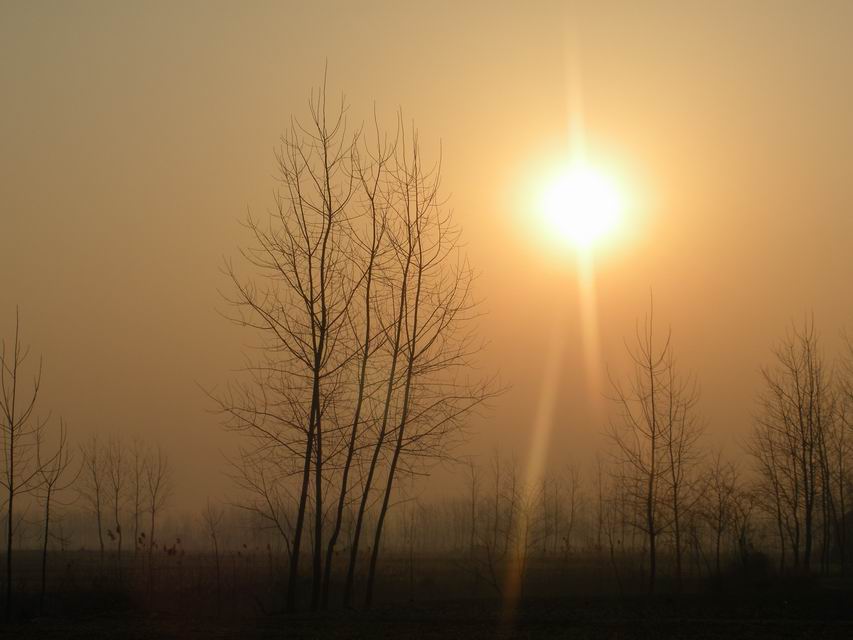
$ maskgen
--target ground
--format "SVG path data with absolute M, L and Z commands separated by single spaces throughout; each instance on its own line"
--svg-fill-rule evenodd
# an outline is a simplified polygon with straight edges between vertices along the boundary
M 0 637 L 21 640 L 131 640 L 157 638 L 180 640 L 289 638 L 409 638 L 413 639 L 570 638 L 586 639 L 659 638 L 853 638 L 853 575 L 779 574 L 767 564 L 750 571 L 732 568 L 718 577 L 695 577 L 678 588 L 670 578 L 661 577 L 655 597 L 644 595 L 648 585 L 643 572 L 623 569 L 616 580 L 609 564 L 591 561 L 564 567 L 545 562 L 529 565 L 524 584 L 524 597 L 518 607 L 508 607 L 498 596 L 499 588 L 468 563 L 432 558 L 416 563 L 389 558 L 378 581 L 372 610 L 341 608 L 341 580 L 333 582 L 330 611 L 310 614 L 305 599 L 311 591 L 308 576 L 298 586 L 300 614 L 284 615 L 284 570 L 263 554 L 231 554 L 223 560 L 221 581 L 210 556 L 165 554 L 149 567 L 145 558 L 126 557 L 121 565 L 92 553 L 76 552 L 55 558 L 43 605 L 39 597 L 40 574 L 37 554 L 20 554 L 12 623 L 0 623 Z M 363 593 L 357 592 L 354 602 L 362 603 Z
M 794 600 L 759 598 L 728 597 L 676 600 L 669 598 L 538 600 L 524 604 L 513 619 L 508 620 L 497 601 L 437 602 L 380 607 L 368 612 L 334 612 L 322 615 L 256 615 L 244 617 L 186 616 L 175 614 L 104 613 L 76 618 L 38 618 L 3 629 L 8 638 L 53 640 L 61 638 L 95 640 L 110 638 L 129 640 L 148 638 L 184 639 L 339 638 L 406 638 L 475 640 L 482 638 L 574 638 L 583 639 L 662 638 L 853 638 L 853 618 L 846 593 L 815 595 Z

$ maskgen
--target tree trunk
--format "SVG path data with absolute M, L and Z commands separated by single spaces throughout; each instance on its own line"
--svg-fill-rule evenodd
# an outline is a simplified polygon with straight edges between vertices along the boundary
M 314 513 L 315 517 L 314 528 L 312 593 L 310 606 L 312 611 L 319 607 L 321 590 L 322 570 L 321 564 L 322 560 L 322 533 L 323 511 L 322 486 L 322 437 L 319 381 L 320 377 L 319 368 L 320 364 L 318 355 L 316 363 L 314 390 L 315 401 L 317 408 L 315 422 L 315 450 L 316 454 L 315 471 L 315 498 Z
M 304 458 L 303 475 L 294 533 L 289 570 L 288 583 L 286 598 L 286 611 L 291 612 L 295 611 L 296 599 L 296 592 L 302 532 L 304 527 L 304 519 L 309 487 L 311 464 L 313 452 L 314 422 L 314 413 L 315 409 L 312 405 L 309 421 L 309 430 L 307 435 L 306 448 Z
M 10 451 L 9 472 L 9 482 L 7 510 L 7 530 L 6 553 L 6 594 L 5 610 L 7 622 L 11 618 L 12 598 L 12 562 L 13 540 L 13 504 L 15 488 L 14 485 L 14 440 L 10 437 L 9 453 Z
M 119 498 L 118 493 L 115 494 L 114 515 L 115 525 L 117 540 L 117 569 L 119 580 L 121 582 L 122 570 L 122 530 L 120 522 L 119 505 Z
M 371 303 L 372 273 L 374 264 L 376 241 L 376 226 L 374 221 L 374 234 L 371 257 L 368 265 L 365 286 L 365 334 L 362 358 L 360 367 L 357 397 L 348 447 L 346 460 L 343 469 L 341 481 L 341 487 L 336 512 L 335 523 L 327 546 L 325 570 L 322 598 L 322 608 L 327 607 L 328 603 L 333 558 L 336 544 L 341 529 L 348 486 L 348 480 L 356 445 L 366 382 L 367 366 L 370 352 L 371 330 L 371 315 L 370 311 Z
M 681 537 L 678 503 L 677 496 L 674 500 L 674 521 L 673 523 L 674 529 L 676 564 L 676 571 L 677 589 L 680 593 L 682 589 L 682 560 Z
M 390 367 L 381 427 L 373 453 L 358 510 L 345 586 L 344 601 L 345 606 L 350 607 L 354 582 L 355 569 L 357 562 L 359 545 L 364 516 L 366 509 L 373 478 L 378 462 L 379 455 L 383 445 L 389 419 L 399 354 L 402 329 L 408 285 L 408 275 L 411 264 L 412 257 L 411 248 L 402 275 L 401 287 L 394 341 L 392 348 L 392 358 Z
M 397 430 L 397 439 L 389 471 L 382 504 L 376 529 L 369 570 L 365 602 L 365 607 L 369 608 L 372 603 L 373 587 L 375 579 L 375 573 L 384 522 L 387 512 L 398 462 L 404 443 L 404 435 L 407 424 L 411 395 L 411 385 L 413 376 L 419 326 L 418 319 L 421 292 L 423 269 L 420 229 L 416 227 L 417 235 L 415 239 L 418 249 L 420 260 L 418 264 L 417 277 L 412 309 L 413 317 L 411 335 L 407 332 L 409 340 L 408 347 L 409 352 L 406 373 L 406 380 L 402 405 L 402 413 Z M 400 324 L 408 321 L 407 316 L 402 313 L 405 296 L 401 292 L 401 310 L 397 332 L 401 329 Z M 412 243 L 410 238 L 409 264 L 411 261 L 412 249 Z M 404 276 L 408 277 L 408 263 Z
M 154 501 L 154 497 L 152 495 L 152 508 L 150 512 L 150 537 L 148 541 L 148 592 L 150 597 L 153 587 L 153 554 L 155 542 L 155 520 L 156 510 L 153 505 Z
M 48 548 L 50 515 L 51 488 L 48 484 L 45 500 L 45 509 L 41 566 L 40 610 L 44 612 L 44 604 L 46 588 L 46 575 Z

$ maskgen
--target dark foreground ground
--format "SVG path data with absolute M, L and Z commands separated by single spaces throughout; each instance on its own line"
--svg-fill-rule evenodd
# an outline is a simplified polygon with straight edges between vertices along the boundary
M 124 640 L 151 638 L 195 639 L 244 638 L 422 638 L 426 639 L 539 638 L 853 638 L 853 602 L 847 593 L 821 592 L 793 598 L 726 596 L 681 599 L 613 598 L 541 600 L 526 603 L 508 620 L 499 601 L 440 602 L 379 607 L 369 612 L 335 612 L 324 615 L 255 615 L 246 617 L 184 616 L 176 613 L 156 614 L 117 612 L 60 619 L 39 618 L 1 628 L 4 637 L 27 639 L 83 638 L 90 640 L 113 638 Z
M 853 638 L 853 575 L 778 575 L 768 562 L 748 570 L 732 568 L 714 579 L 698 576 L 685 581 L 679 594 L 671 580 L 661 577 L 656 597 L 642 596 L 647 586 L 643 573 L 594 559 L 562 565 L 551 560 L 531 562 L 525 574 L 523 602 L 510 608 L 497 596 L 500 591 L 477 565 L 447 558 L 388 558 L 379 577 L 372 610 L 345 610 L 340 607 L 340 584 L 333 582 L 331 611 L 323 614 L 306 613 L 305 597 L 300 598 L 301 614 L 280 614 L 284 599 L 283 568 L 263 554 L 231 554 L 222 558 L 221 573 L 205 554 L 166 555 L 147 565 L 144 556 L 125 558 L 121 564 L 83 551 L 54 557 L 46 597 L 40 605 L 38 557 L 20 554 L 11 624 L 0 621 L 0 639 L 30 640 L 39 639 L 129 640 L 157 638 L 181 640 L 291 638 L 404 638 L 421 639 L 552 638 L 605 639 L 640 638 L 762 638 Z M 303 583 L 297 593 L 310 594 L 310 582 Z

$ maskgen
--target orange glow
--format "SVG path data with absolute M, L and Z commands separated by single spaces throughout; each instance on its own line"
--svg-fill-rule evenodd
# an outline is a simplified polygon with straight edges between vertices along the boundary
M 559 172 L 548 184 L 540 197 L 540 208 L 549 232 L 556 232 L 562 240 L 581 250 L 591 249 L 620 224 L 624 208 L 623 198 L 614 181 L 607 175 L 590 166 L 583 164 L 575 164 Z

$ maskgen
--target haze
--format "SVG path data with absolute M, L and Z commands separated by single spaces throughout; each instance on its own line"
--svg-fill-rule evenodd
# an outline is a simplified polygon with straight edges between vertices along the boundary
M 632 205 L 625 230 L 595 258 L 600 381 L 625 367 L 623 337 L 631 337 L 653 290 L 657 317 L 671 327 L 681 366 L 698 374 L 708 437 L 734 451 L 753 423 L 759 367 L 770 359 L 770 347 L 791 321 L 812 313 L 830 351 L 852 317 L 850 239 L 853 235 L 853 156 L 851 3 L 749 2 L 442 3 L 162 3 L 154 4 L 5 2 L 0 10 L 0 140 L 0 334 L 9 335 L 19 306 L 26 339 L 46 362 L 42 405 L 68 418 L 78 439 L 96 431 L 147 434 L 171 452 L 179 503 L 189 504 L 229 488 L 221 473 L 223 455 L 234 445 L 200 388 L 222 385 L 252 338 L 220 317 L 223 257 L 234 256 L 247 239 L 237 220 L 272 206 L 274 147 L 293 114 L 303 115 L 308 96 L 327 68 L 330 96 L 347 95 L 352 123 L 370 117 L 372 105 L 386 122 L 399 107 L 418 124 L 425 151 L 443 155 L 443 185 L 479 276 L 475 294 L 484 301 L 480 332 L 490 342 L 479 363 L 497 371 L 510 387 L 474 425 L 465 452 L 526 451 L 542 384 L 553 319 L 562 316 L 565 348 L 556 395 L 550 456 L 579 460 L 596 445 L 607 407 L 586 376 L 576 256 L 543 243 L 532 186 L 567 155 L 580 104 L 587 153 L 618 176 Z

